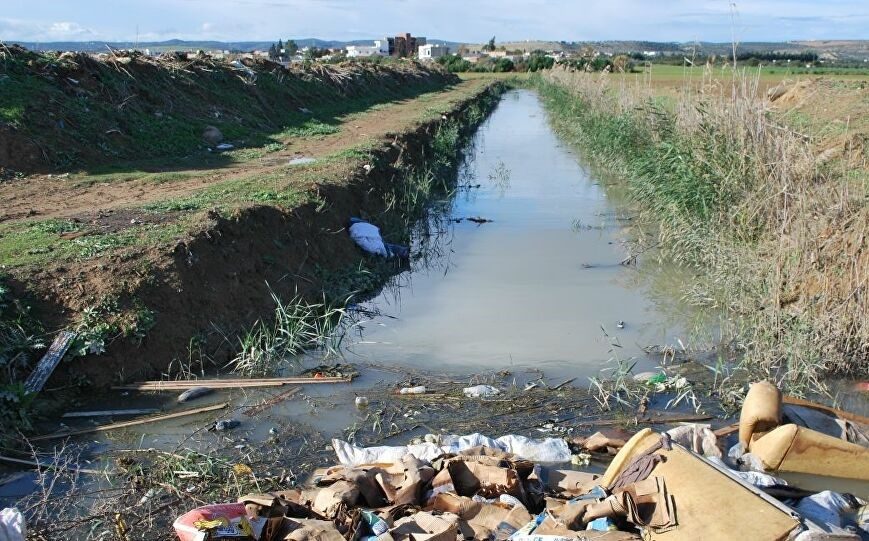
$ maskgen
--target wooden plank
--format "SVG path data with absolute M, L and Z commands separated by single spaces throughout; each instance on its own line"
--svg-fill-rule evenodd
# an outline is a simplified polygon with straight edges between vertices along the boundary
M 100 417 L 105 416 L 114 416 L 143 415 L 158 413 L 161 410 L 154 408 L 142 408 L 140 409 L 105 410 L 101 411 L 89 411 L 69 412 L 62 414 L 62 418 Z
M 298 377 L 286 377 L 288 378 L 216 379 L 206 379 L 175 381 L 147 381 L 115 386 L 111 389 L 122 390 L 179 390 L 202 386 L 213 388 L 237 388 L 264 387 L 289 385 L 348 383 L 353 382 L 351 377 L 328 377 L 320 378 Z
M 727 436 L 733 433 L 738 432 L 739 428 L 739 423 L 735 423 L 724 427 L 722 427 L 712 432 L 717 436 L 715 437 L 720 437 Z
M 713 419 L 713 415 L 701 414 L 683 414 L 664 415 L 656 414 L 657 416 L 638 417 L 626 419 L 612 419 L 594 420 L 586 422 L 582 422 L 583 425 L 600 426 L 612 426 L 624 424 L 665 424 L 681 422 L 693 422 Z
M 173 413 L 128 421 L 121 422 L 58 433 L 39 436 L 30 438 L 30 441 L 40 441 L 105 431 L 128 427 L 171 419 L 223 409 L 230 404 L 225 402 L 219 404 L 181 411 Z
M 69 348 L 77 333 L 66 331 L 61 331 L 55 338 L 49 349 L 41 359 L 37 366 L 27 379 L 24 386 L 27 393 L 36 393 L 40 392 L 58 364 Z
M 243 413 L 247 416 L 254 416 L 279 403 L 290 398 L 302 389 L 301 387 L 293 387 L 266 400 L 260 404 L 252 406 Z

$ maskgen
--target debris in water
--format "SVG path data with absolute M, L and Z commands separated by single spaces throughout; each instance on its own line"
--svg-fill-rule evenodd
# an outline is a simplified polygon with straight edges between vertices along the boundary
M 215 431 L 226 431 L 235 428 L 240 425 L 240 422 L 234 419 L 228 419 L 226 420 L 222 420 L 216 421 L 212 427 L 208 430 Z
M 213 392 L 213 388 L 202 386 L 197 386 L 199 387 L 194 387 L 185 391 L 178 396 L 177 400 L 180 404 L 200 397 L 205 396 Z
M 624 329 L 625 327 L 625 323 L 623 320 L 619 320 L 616 325 L 618 329 Z
M 490 385 L 479 385 L 475 386 L 469 387 L 463 389 L 463 393 L 466 397 L 473 398 L 490 397 L 499 394 L 500 390 Z

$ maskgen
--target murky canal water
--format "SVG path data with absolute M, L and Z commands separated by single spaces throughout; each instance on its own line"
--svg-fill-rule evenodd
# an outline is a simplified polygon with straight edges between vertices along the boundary
M 530 91 L 519 90 L 508 93 L 478 133 L 460 174 L 460 184 L 471 187 L 460 191 L 448 215 L 453 218 L 480 217 L 493 222 L 481 224 L 465 220 L 460 223 L 446 222 L 437 243 L 440 254 L 415 265 L 415 270 L 397 278 L 398 288 L 388 288 L 364 307 L 385 314 L 364 325 L 363 339 L 351 345 L 350 361 L 361 359 L 391 365 L 475 373 L 506 369 L 542 368 L 548 376 L 584 378 L 598 373 L 610 358 L 642 356 L 642 345 L 673 343 L 680 332 L 638 284 L 636 268 L 620 265 L 626 254 L 619 242 L 627 215 L 623 204 L 608 200 L 604 190 L 581 164 L 574 152 L 560 141 L 550 127 L 538 97 Z

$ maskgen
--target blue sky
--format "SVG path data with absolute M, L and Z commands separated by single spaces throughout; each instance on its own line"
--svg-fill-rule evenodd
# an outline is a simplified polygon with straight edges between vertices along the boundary
M 756 0 L 737 2 L 734 24 L 728 0 L 287 0 L 3 0 L 0 15 L 0 41 L 134 40 L 138 29 L 139 41 L 174 39 L 263 40 L 292 37 L 313 37 L 344 40 L 372 38 L 404 31 L 454 41 L 481 42 L 495 35 L 499 41 L 530 39 L 569 40 L 641 39 L 659 41 L 729 41 L 734 30 L 738 41 L 775 41 L 805 39 L 869 39 L 869 0 Z

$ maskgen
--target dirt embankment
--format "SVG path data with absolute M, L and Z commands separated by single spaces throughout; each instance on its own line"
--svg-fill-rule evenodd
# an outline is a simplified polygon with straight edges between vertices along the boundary
M 116 53 L 93 56 L 73 53 L 35 53 L 13 45 L 0 47 L 0 168 L 29 173 L 112 164 L 120 160 L 178 157 L 206 148 L 201 136 L 208 125 L 218 128 L 226 138 L 260 145 L 271 135 L 295 128 L 303 129 L 313 119 L 328 126 L 337 122 L 337 115 L 444 87 L 459 82 L 454 75 L 409 61 L 384 65 L 353 63 L 286 68 L 263 59 L 244 59 L 230 63 L 199 56 L 189 58 L 184 54 L 169 54 L 154 58 L 135 53 Z
M 388 219 L 389 209 L 384 197 L 408 177 L 409 169 L 423 165 L 433 152 L 432 139 L 441 123 L 457 121 L 468 131 L 494 103 L 499 87 L 484 87 L 483 91 L 463 100 L 439 118 L 385 141 L 370 153 L 370 170 L 360 166 L 340 177 L 323 179 L 312 188 L 316 201 L 293 208 L 261 205 L 242 207 L 229 216 L 212 211 L 203 212 L 200 229 L 179 239 L 168 253 L 157 248 L 127 250 L 91 260 L 61 264 L 26 274 L 14 273 L 11 284 L 19 295 L 29 291 L 36 299 L 36 308 L 49 330 L 73 326 L 96 298 L 112 297 L 120 310 L 134 311 L 140 302 L 154 315 L 154 324 L 141 339 L 134 336 L 112 340 L 105 354 L 84 356 L 61 364 L 48 386 L 61 386 L 84 376 L 91 384 L 104 385 L 117 381 L 153 377 L 199 358 L 220 367 L 238 350 L 238 336 L 260 318 L 269 318 L 274 310 L 271 292 L 286 300 L 298 293 L 319 296 L 329 277 L 363 260 L 363 256 L 345 230 L 350 216 L 364 216 L 376 222 Z

